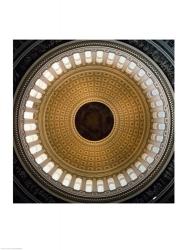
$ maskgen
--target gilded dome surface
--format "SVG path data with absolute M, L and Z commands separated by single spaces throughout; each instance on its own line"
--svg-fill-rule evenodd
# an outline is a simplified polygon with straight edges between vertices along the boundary
M 143 190 L 154 181 L 165 168 L 173 152 L 173 91 L 167 78 L 159 67 L 147 55 L 127 44 L 115 41 L 73 41 L 56 47 L 45 54 L 29 69 L 21 81 L 15 97 L 16 116 L 15 145 L 19 154 L 27 163 L 26 169 L 44 188 L 53 194 L 69 201 L 104 202 L 125 200 Z

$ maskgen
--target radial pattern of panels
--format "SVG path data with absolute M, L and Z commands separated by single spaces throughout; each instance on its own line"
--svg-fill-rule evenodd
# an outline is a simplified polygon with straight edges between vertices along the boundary
M 109 191 L 114 192 L 119 190 L 124 192 L 137 185 L 151 173 L 157 165 L 164 154 L 170 133 L 170 104 L 162 85 L 153 72 L 142 62 L 134 56 L 125 51 L 104 46 L 85 46 L 64 52 L 48 61 L 31 80 L 22 103 L 24 108 L 19 112 L 23 122 L 20 122 L 20 127 L 23 132 L 23 144 L 35 168 L 43 171 L 43 176 L 51 183 L 76 195 L 103 195 Z M 114 117 L 114 125 L 110 134 L 103 139 L 98 141 L 87 140 L 78 133 L 75 124 L 75 117 L 80 107 L 88 102 L 100 102 L 104 104 L 111 110 Z

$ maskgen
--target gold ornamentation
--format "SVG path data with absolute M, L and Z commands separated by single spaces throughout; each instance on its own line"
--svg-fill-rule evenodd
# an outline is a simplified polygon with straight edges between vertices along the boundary
M 91 178 L 108 176 L 116 174 L 125 169 L 133 163 L 143 151 L 148 138 L 150 123 L 150 119 L 149 108 L 144 96 L 139 89 L 129 77 L 115 70 L 108 69 L 102 66 L 88 66 L 71 71 L 66 75 L 61 77 L 51 86 L 42 102 L 38 117 L 41 140 L 50 157 L 55 160 L 59 167 L 74 174 Z M 80 136 L 75 127 L 74 121 L 76 113 L 80 106 L 91 101 L 99 101 L 110 107 L 115 117 L 114 126 L 110 136 L 100 141 L 89 141 Z

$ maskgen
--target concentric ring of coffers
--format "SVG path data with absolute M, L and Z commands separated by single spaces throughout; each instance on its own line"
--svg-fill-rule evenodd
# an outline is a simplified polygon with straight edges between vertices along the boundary
M 89 47 L 85 47 L 81 50 L 77 49 L 77 51 L 68 56 L 64 56 L 59 60 L 51 64 L 41 75 L 35 82 L 25 103 L 24 118 L 24 125 L 25 137 L 30 153 L 34 158 L 36 164 L 53 180 L 60 183 L 63 187 L 70 187 L 76 191 L 84 191 L 87 193 L 95 192 L 100 193 L 110 190 L 110 191 L 115 190 L 119 187 L 125 187 L 134 182 L 151 167 L 150 166 L 157 162 L 156 157 L 160 154 L 164 152 L 164 146 L 167 142 L 168 137 L 167 133 L 170 131 L 169 126 L 166 121 L 170 120 L 170 113 L 168 107 L 167 99 L 163 96 L 164 92 L 157 79 L 153 73 L 142 63 L 140 64 L 138 60 L 133 56 L 116 49 L 116 50 L 103 47 Z M 145 151 L 129 168 L 117 174 L 117 175 L 106 178 L 94 179 L 89 178 L 87 179 L 80 176 L 74 176 L 56 165 L 55 160 L 49 158 L 48 154 L 40 140 L 40 136 L 38 132 L 38 125 L 34 117 L 36 111 L 37 113 L 36 105 L 41 103 L 43 97 L 56 79 L 67 72 L 72 70 L 73 68 L 85 66 L 90 64 L 103 65 L 114 68 L 128 75 L 133 79 L 135 84 L 141 89 L 146 99 L 149 106 L 152 118 L 151 129 L 151 135 L 146 146 Z

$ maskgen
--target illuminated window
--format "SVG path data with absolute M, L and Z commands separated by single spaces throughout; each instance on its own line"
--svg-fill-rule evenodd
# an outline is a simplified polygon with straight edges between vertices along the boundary
M 64 179 L 62 183 L 63 183 L 64 186 L 69 186 L 70 183 L 72 178 L 72 175 L 68 174 L 66 174 Z
M 92 180 L 87 180 L 86 182 L 85 191 L 88 192 L 92 192 Z
M 100 192 L 104 192 L 104 184 L 103 180 L 97 180 L 97 191 Z
M 58 181 L 61 176 L 63 172 L 59 167 L 52 175 L 52 179 L 55 179 L 53 180 Z
M 81 188 L 82 183 L 82 179 L 80 178 L 76 178 L 74 185 L 74 189 L 76 190 L 80 190 Z
M 47 71 L 44 71 L 43 75 L 47 80 L 51 82 L 55 79 L 51 72 L 49 70 L 45 70 Z

